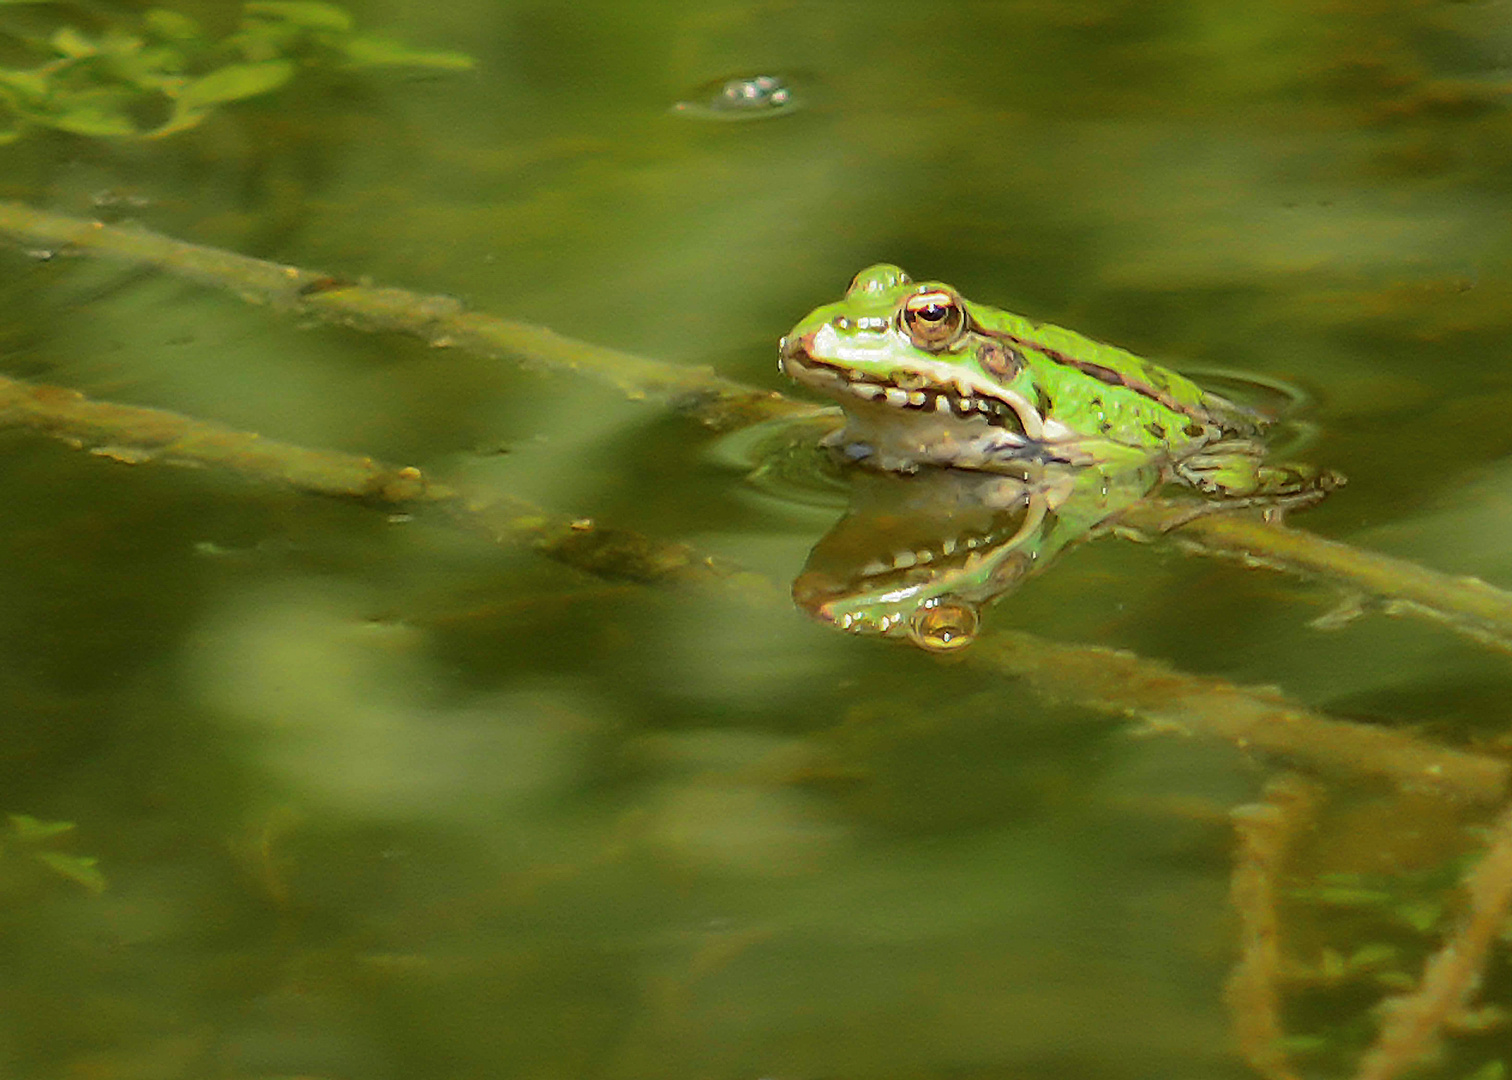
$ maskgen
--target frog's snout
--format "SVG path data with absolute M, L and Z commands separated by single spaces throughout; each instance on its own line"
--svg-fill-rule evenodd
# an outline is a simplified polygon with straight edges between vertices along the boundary
M 813 335 L 788 334 L 782 337 L 779 342 L 778 372 L 792 377 L 796 377 L 789 365 L 789 361 L 798 361 L 800 366 L 809 354 Z

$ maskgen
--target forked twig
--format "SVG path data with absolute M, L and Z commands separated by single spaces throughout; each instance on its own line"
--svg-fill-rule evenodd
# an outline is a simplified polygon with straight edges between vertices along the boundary
M 1385 1017 L 1376 1042 L 1363 1058 L 1355 1080 L 1391 1080 L 1436 1050 L 1442 1029 L 1464 1012 L 1479 985 L 1490 950 L 1505 927 L 1512 901 L 1512 808 L 1508 808 L 1494 825 L 1488 850 L 1462 881 L 1469 906 L 1456 930 L 1427 963 L 1417 990 L 1385 1002 Z

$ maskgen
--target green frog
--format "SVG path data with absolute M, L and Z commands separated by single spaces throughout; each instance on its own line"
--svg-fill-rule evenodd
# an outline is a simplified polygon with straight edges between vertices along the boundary
M 792 378 L 841 402 L 847 425 L 828 439 L 845 457 L 882 470 L 911 472 L 927 465 L 1024 475 L 1041 465 L 1097 466 L 1120 469 L 1157 461 L 1168 475 L 1213 498 L 1307 501 L 1342 483 L 1341 476 L 1302 465 L 1267 463 L 1262 436 L 1269 422 L 1257 412 L 1201 387 L 1194 380 L 1119 348 L 965 299 L 948 284 L 915 282 L 896 265 L 878 264 L 858 272 L 842 300 L 816 309 L 781 340 L 779 367 Z

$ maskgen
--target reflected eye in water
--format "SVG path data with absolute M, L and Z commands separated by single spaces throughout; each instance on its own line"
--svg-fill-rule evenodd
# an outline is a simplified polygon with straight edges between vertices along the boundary
M 785 115 L 802 107 L 802 100 L 782 76 L 773 74 L 759 74 L 724 78 L 698 87 L 672 106 L 672 113 L 696 119 L 721 120 L 738 120 L 759 119 Z
M 945 349 L 958 338 L 965 325 L 965 312 L 956 297 L 946 290 L 934 289 L 912 295 L 903 302 L 900 321 L 915 347 L 933 352 Z
M 941 599 L 916 611 L 910 619 L 908 630 L 910 639 L 920 647 L 933 652 L 949 652 L 964 648 L 975 639 L 980 624 L 976 609 L 969 605 Z

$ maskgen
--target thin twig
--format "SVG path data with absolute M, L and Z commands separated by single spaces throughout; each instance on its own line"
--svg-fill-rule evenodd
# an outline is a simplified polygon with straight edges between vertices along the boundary
M 0 427 L 23 427 L 49 434 L 96 455 L 127 464 L 154 462 L 215 468 L 261 482 L 280 484 L 314 495 L 350 499 L 397 509 L 437 507 L 471 529 L 500 542 L 526 544 L 555 559 L 603 577 L 649 581 L 729 577 L 736 571 L 682 544 L 663 542 L 627 531 L 602 528 L 587 520 L 566 518 L 504 493 L 473 493 L 431 480 L 419 468 L 381 463 L 368 457 L 299 446 L 164 410 L 92 400 L 75 391 L 0 377 Z
M 1463 880 L 1469 907 L 1455 933 L 1428 961 L 1417 990 L 1385 1002 L 1386 1016 L 1374 1046 L 1363 1057 L 1355 1080 L 1389 1080 L 1414 1066 L 1436 1049 L 1442 1029 L 1463 1013 L 1479 985 L 1490 950 L 1505 927 L 1512 901 L 1512 807 L 1495 822 L 1490 848 Z
M 1497 802 L 1507 797 L 1509 763 L 1484 755 L 1436 747 L 1402 732 L 1324 717 L 1304 708 L 1272 689 L 1239 686 L 1220 678 L 1185 674 L 1160 663 L 1122 650 L 1052 643 L 1021 632 L 1001 631 L 980 639 L 967 653 L 966 661 L 1025 679 L 1039 696 L 1140 720 L 1149 730 L 1223 739 L 1243 749 L 1275 756 L 1315 771 L 1383 780 L 1407 791 L 1421 791 L 1478 802 Z
M 1478 579 L 1444 574 L 1401 560 L 1237 513 L 1208 513 L 1188 521 L 1169 531 L 1190 550 L 1242 560 L 1253 565 L 1339 582 L 1382 603 L 1387 614 L 1410 614 L 1437 620 L 1488 645 L 1512 652 L 1512 595 Z M 1121 523 L 1142 530 L 1166 532 L 1165 523 L 1190 514 L 1189 503 L 1154 500 L 1130 510 Z
M 1282 1045 L 1279 984 L 1281 967 L 1280 926 L 1276 908 L 1278 878 L 1297 832 L 1310 823 L 1320 792 L 1316 785 L 1293 774 L 1280 776 L 1267 783 L 1262 802 L 1238 807 L 1231 814 L 1240 843 L 1231 881 L 1230 896 L 1240 920 L 1240 957 L 1227 983 L 1225 997 L 1233 1018 L 1236 1040 L 1247 1063 L 1268 1080 L 1296 1080 Z

